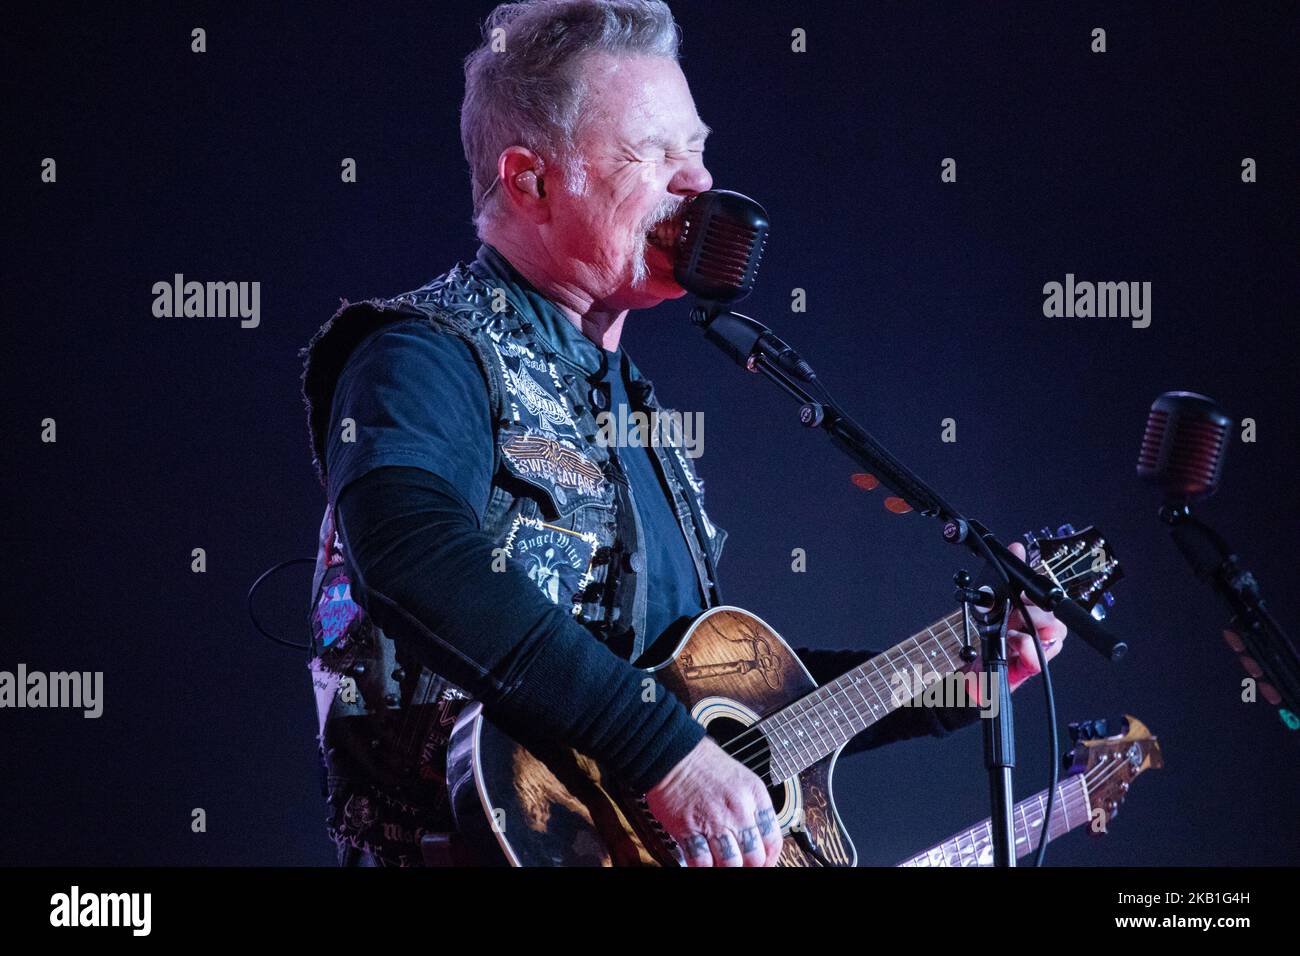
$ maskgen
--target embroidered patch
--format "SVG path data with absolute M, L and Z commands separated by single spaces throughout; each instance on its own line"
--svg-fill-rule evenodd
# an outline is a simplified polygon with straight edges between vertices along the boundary
M 580 452 L 548 436 L 532 432 L 512 436 L 501 444 L 502 453 L 518 476 L 541 485 L 554 497 L 556 505 L 564 510 L 571 500 L 577 505 L 584 499 L 606 500 L 607 480 L 600 466 Z
M 317 607 L 313 628 L 319 648 L 328 647 L 346 632 L 348 627 L 361 611 L 352 597 L 348 577 L 339 575 L 323 589 Z
M 581 602 L 576 597 L 592 580 L 592 564 L 598 541 L 594 532 L 580 533 L 520 515 L 514 520 L 504 545 L 505 554 L 524 564 L 530 577 L 546 597 L 556 604 L 573 601 L 572 612 L 577 614 Z
M 519 404 L 529 413 L 543 430 L 554 433 L 561 428 L 567 434 L 576 434 L 576 424 L 564 398 L 558 377 L 553 364 L 538 358 L 532 350 L 511 340 L 507 333 L 490 328 L 488 335 L 494 346 L 502 372 L 504 384 L 512 405 L 514 420 L 520 421 Z M 553 385 L 554 393 L 547 390 L 533 376 L 533 372 L 545 375 Z
M 525 369 L 514 370 L 506 369 L 507 389 L 516 396 L 528 411 L 550 426 L 572 424 L 571 418 L 561 403 L 545 391 Z
M 358 794 L 353 794 L 348 800 L 344 808 L 344 821 L 348 828 L 358 832 L 363 832 L 375 823 L 377 815 L 368 798 Z

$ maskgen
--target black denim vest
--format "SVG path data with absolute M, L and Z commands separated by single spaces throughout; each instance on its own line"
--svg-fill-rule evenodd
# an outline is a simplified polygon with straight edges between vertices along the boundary
M 389 299 L 346 304 L 318 331 L 304 353 L 303 390 L 318 478 L 325 484 L 325 450 L 335 386 L 350 354 L 370 334 L 392 323 L 418 319 L 467 343 L 482 372 L 495 425 L 493 480 L 481 527 L 498 541 L 500 559 L 520 562 L 548 599 L 571 608 L 577 620 L 620 656 L 635 661 L 657 635 L 645 635 L 647 594 L 645 546 L 640 521 L 618 453 L 599 442 L 597 414 L 610 406 L 607 389 L 590 384 L 599 374 L 602 353 L 492 247 L 484 245 L 471 265 L 461 264 L 417 290 Z M 418 844 L 422 831 L 452 828 L 445 793 L 445 744 L 466 694 L 425 668 L 370 620 L 351 595 L 352 576 L 329 501 L 321 524 L 312 594 L 311 624 L 317 652 L 311 663 L 330 812 L 328 827 L 342 854 L 350 847 L 365 850 L 384 863 L 419 863 Z M 705 606 L 720 604 L 715 569 L 727 533 L 711 523 L 703 507 L 703 485 L 682 447 L 652 446 L 653 456 L 671 494 L 673 510 L 691 554 Z M 652 386 L 630 362 L 628 394 L 635 411 L 671 413 L 657 404 Z

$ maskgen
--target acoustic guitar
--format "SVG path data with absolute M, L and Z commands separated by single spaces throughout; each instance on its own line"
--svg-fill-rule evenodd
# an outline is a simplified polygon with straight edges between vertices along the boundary
M 962 649 L 968 645 L 960 609 L 819 688 L 786 642 L 760 618 L 740 608 L 723 606 L 708 610 L 693 622 L 668 659 L 646 671 L 676 696 L 724 749 L 766 781 L 784 838 L 780 866 L 853 866 L 857 855 L 836 811 L 831 786 L 836 757 L 848 740 L 913 699 L 897 689 L 916 675 L 957 673 L 963 666 Z M 461 711 L 449 741 L 447 777 L 463 855 L 481 865 L 548 866 L 635 866 L 684 865 L 683 853 L 650 813 L 643 794 L 632 793 L 606 774 L 594 760 L 568 747 L 527 748 L 510 737 L 488 719 L 477 702 Z M 1067 524 L 1054 535 L 1027 536 L 1029 565 L 1053 580 L 1071 598 L 1101 617 L 1111 600 L 1107 590 L 1122 574 L 1104 539 L 1092 528 L 1076 532 Z

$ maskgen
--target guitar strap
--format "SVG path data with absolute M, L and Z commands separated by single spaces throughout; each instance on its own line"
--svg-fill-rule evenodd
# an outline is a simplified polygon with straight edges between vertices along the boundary
M 722 604 L 719 581 L 709 542 L 701 540 L 701 548 L 708 572 L 708 591 L 705 595 L 706 605 L 711 608 Z M 697 538 L 701 538 L 705 527 L 704 520 L 695 495 L 686 492 L 685 496 L 696 530 Z M 677 456 L 671 452 L 664 457 L 669 461 L 678 481 L 684 489 L 690 489 L 691 485 Z

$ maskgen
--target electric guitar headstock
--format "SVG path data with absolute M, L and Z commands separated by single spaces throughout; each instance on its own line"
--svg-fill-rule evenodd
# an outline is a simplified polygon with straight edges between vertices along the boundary
M 1123 576 L 1122 569 L 1102 534 L 1091 526 L 1077 532 L 1072 525 L 1064 524 L 1054 532 L 1045 528 L 1037 534 L 1025 533 L 1027 562 L 1034 570 L 1046 575 L 1072 599 L 1087 609 L 1097 621 L 1103 619 L 1114 600 L 1109 588 Z
M 1088 788 L 1088 802 L 1092 816 L 1089 827 L 1094 834 L 1106 833 L 1106 824 L 1116 816 L 1134 779 L 1143 772 L 1163 766 L 1162 754 L 1158 740 L 1143 723 L 1130 715 L 1125 715 L 1122 728 L 1114 728 L 1115 721 L 1097 720 L 1070 724 L 1069 729 L 1075 747 L 1064 758 L 1067 775 L 1083 774 Z

